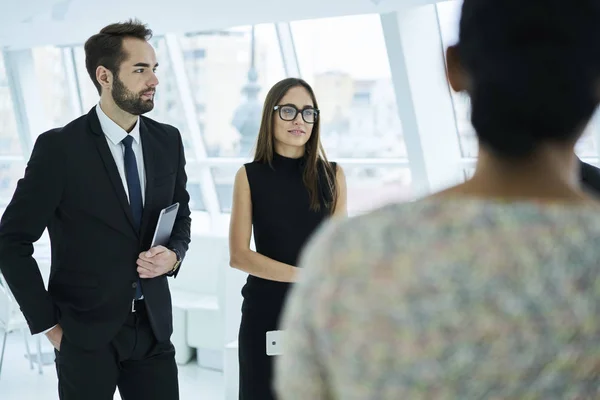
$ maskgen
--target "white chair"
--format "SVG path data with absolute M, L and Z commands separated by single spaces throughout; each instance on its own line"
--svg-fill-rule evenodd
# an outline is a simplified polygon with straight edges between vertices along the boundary
M 219 274 L 218 267 L 221 263 L 223 244 L 227 250 L 227 238 L 204 235 L 193 235 L 191 244 L 186 256 L 182 269 L 177 278 L 169 281 L 173 302 L 173 332 L 172 341 L 176 349 L 176 360 L 180 365 L 188 362 L 192 356 L 194 348 L 212 350 L 217 348 L 215 342 L 221 338 L 221 307 L 219 306 L 218 289 Z
M 193 235 L 191 244 L 185 259 L 183 267 L 177 278 L 169 282 L 173 300 L 174 328 L 172 339 L 176 349 L 176 361 L 180 364 L 186 363 L 193 353 L 193 349 L 197 349 L 200 365 L 219 370 L 223 369 L 223 355 L 226 344 L 236 339 L 241 317 L 241 290 L 247 275 L 229 266 L 229 255 L 228 240 L 226 236 L 204 235 Z
M 223 369 L 222 351 L 224 347 L 225 325 L 224 287 L 225 274 L 229 268 L 228 238 L 221 236 L 202 236 L 196 237 L 195 256 L 195 279 L 190 283 L 209 296 L 188 309 L 187 318 L 187 341 L 190 346 L 196 349 L 198 366 L 219 370 Z
M 0 355 L 0 374 L 1 372 L 6 346 L 7 337 L 9 333 L 18 330 L 22 331 L 26 351 L 29 361 L 31 370 L 35 368 L 29 345 L 28 336 L 29 336 L 27 323 L 21 311 L 2 274 L 0 274 L 0 329 L 4 331 L 2 343 L 2 349 Z M 43 374 L 42 363 L 41 340 L 39 336 L 37 338 L 37 362 L 40 375 Z

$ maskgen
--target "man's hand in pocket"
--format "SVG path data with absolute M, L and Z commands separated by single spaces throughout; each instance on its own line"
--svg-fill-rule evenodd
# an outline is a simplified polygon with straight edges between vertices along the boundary
M 63 333 L 62 329 L 59 324 L 55 326 L 55 327 L 46 333 L 46 335 L 49 340 L 53 346 L 56 350 L 60 351 L 60 344 L 62 339 Z

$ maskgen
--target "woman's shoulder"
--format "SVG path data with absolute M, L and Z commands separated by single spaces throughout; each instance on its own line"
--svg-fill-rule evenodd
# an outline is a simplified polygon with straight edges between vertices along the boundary
M 354 260 L 361 262 L 377 259 L 385 259 L 393 254 L 417 254 L 423 257 L 439 257 L 444 258 L 445 254 L 474 253 L 486 248 L 508 244 L 521 253 L 554 241 L 561 245 L 564 252 L 593 243 L 597 244 L 594 251 L 600 256 L 600 214 L 595 207 L 567 206 L 540 206 L 533 203 L 512 204 L 506 203 L 437 198 L 420 200 L 412 202 L 387 205 L 370 212 L 337 223 L 325 237 L 324 247 L 340 253 L 331 257 L 338 260 L 346 257 L 342 254 L 350 248 Z M 565 235 L 569 237 L 568 241 L 564 240 Z
M 244 163 L 242 167 L 247 168 L 254 168 L 266 165 L 265 163 L 259 161 L 253 160 L 253 161 L 245 163 Z
M 254 161 L 249 162 L 244 164 L 242 167 L 248 174 L 257 173 L 261 171 L 270 169 L 270 167 L 268 163 L 254 160 Z

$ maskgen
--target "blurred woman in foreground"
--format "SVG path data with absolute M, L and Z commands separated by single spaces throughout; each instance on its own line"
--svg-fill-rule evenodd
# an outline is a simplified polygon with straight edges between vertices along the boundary
M 286 347 L 277 364 L 276 379 L 279 399 L 471 399 L 476 398 L 577 399 L 598 398 L 600 377 L 600 278 L 600 208 L 580 190 L 574 147 L 600 101 L 600 2 L 593 0 L 464 0 L 458 44 L 448 49 L 448 76 L 454 90 L 468 93 L 472 104 L 472 122 L 480 142 L 480 154 L 473 179 L 416 203 L 392 205 L 352 220 L 328 225 L 311 243 L 300 264 L 306 267 L 285 311 Z

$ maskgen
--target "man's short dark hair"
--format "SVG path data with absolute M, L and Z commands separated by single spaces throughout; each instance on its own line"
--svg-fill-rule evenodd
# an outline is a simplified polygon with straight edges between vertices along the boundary
M 94 35 L 87 40 L 84 47 L 86 56 L 86 68 L 90 77 L 101 95 L 101 86 L 96 78 L 96 68 L 101 65 L 110 70 L 113 74 L 118 75 L 119 68 L 121 64 L 127 57 L 122 45 L 123 39 L 128 37 L 135 38 L 147 41 L 151 39 L 152 35 L 152 31 L 144 24 L 137 20 L 130 20 L 120 23 L 114 23 L 103 28 L 99 33 Z

